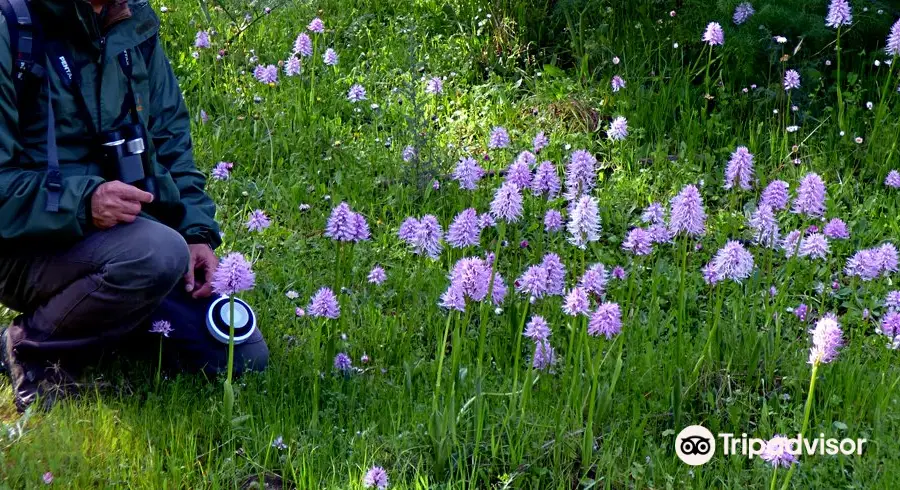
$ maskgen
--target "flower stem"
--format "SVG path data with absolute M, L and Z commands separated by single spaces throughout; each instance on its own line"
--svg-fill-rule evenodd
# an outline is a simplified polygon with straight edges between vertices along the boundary
M 814 392 L 819 362 L 814 360 L 811 376 L 808 395 L 804 410 L 804 418 L 800 434 L 801 436 L 806 433 L 808 426 L 809 418 L 812 404 L 814 397 Z M 781 490 L 786 490 L 788 487 L 797 464 L 793 464 L 790 468 L 783 485 L 782 485 Z

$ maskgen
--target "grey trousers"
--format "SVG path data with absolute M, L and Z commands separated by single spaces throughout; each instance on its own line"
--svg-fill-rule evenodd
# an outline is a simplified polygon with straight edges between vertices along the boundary
M 107 230 L 92 232 L 75 245 L 58 250 L 0 252 L 0 303 L 22 313 L 9 329 L 9 340 L 18 354 L 32 361 L 54 361 L 61 357 L 78 357 L 80 353 L 95 352 L 95 348 L 123 348 L 136 347 L 151 350 L 155 359 L 157 343 L 146 343 L 150 319 L 168 294 L 182 294 L 182 279 L 188 268 L 190 258 L 188 246 L 180 234 L 167 226 L 145 218 L 138 218 L 134 223 L 118 225 Z M 163 339 L 174 345 L 164 348 L 168 359 L 177 360 L 179 366 L 215 371 L 224 367 L 227 346 L 212 339 L 201 324 L 188 333 L 182 330 L 171 339 Z M 264 367 L 269 356 L 265 343 L 260 336 L 255 341 L 236 346 L 235 366 Z

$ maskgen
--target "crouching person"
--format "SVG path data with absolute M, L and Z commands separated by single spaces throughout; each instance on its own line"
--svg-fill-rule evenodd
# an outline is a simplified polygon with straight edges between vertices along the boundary
M 204 190 L 206 180 L 193 163 L 189 116 L 172 70 L 157 37 L 159 21 L 146 0 L 0 0 L 3 17 L 0 27 L 0 303 L 21 313 L 0 335 L 0 368 L 10 376 L 16 406 L 21 412 L 42 396 L 46 399 L 60 376 L 59 360 L 83 357 L 96 348 L 128 343 L 156 352 L 158 342 L 144 342 L 154 320 L 170 318 L 172 329 L 164 339 L 164 352 L 179 368 L 214 372 L 224 369 L 228 346 L 210 336 L 202 313 L 214 298 L 210 282 L 219 262 L 213 250 L 221 243 L 213 202 Z M 261 369 L 267 364 L 268 350 L 258 331 L 236 349 L 235 369 Z

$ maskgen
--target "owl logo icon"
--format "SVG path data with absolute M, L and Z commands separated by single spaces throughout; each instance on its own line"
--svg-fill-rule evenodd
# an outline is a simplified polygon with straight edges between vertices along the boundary
M 698 466 L 706 463 L 712 458 L 715 453 L 715 438 L 709 430 L 702 426 L 696 425 L 685 427 L 676 437 L 675 446 L 676 454 L 684 463 L 694 466 Z

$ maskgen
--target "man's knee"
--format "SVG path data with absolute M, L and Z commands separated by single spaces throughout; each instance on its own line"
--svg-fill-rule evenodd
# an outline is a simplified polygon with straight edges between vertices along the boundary
M 104 278 L 115 285 L 124 289 L 140 291 L 152 295 L 165 295 L 175 286 L 188 270 L 190 259 L 189 249 L 183 237 L 176 231 L 162 224 L 142 218 L 129 225 L 124 225 L 117 231 L 119 251 L 107 264 L 104 271 Z

